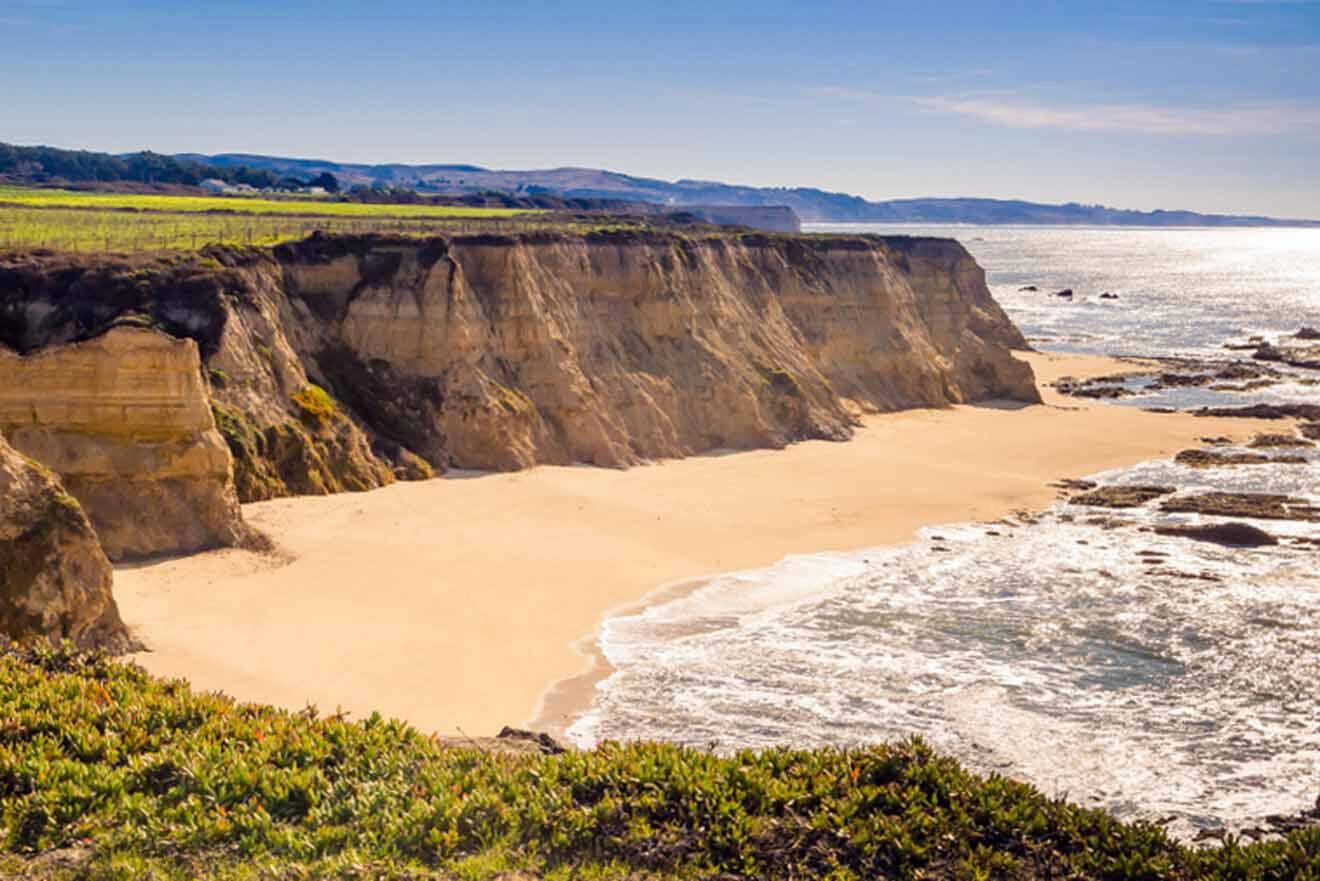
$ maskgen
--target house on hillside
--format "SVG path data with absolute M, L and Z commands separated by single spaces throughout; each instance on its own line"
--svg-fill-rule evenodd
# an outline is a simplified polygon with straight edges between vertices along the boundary
M 229 186 L 225 181 L 213 178 L 201 181 L 199 185 L 202 190 L 211 195 L 225 195 L 229 190 Z

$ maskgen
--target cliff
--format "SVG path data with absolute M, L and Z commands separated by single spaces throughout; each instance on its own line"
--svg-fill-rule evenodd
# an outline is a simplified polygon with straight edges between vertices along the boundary
M 83 504 L 111 560 L 163 552 L 184 552 L 237 543 L 243 532 L 231 477 L 231 455 L 213 422 L 196 342 L 144 328 L 117 325 L 95 339 L 41 350 L 25 357 L 0 347 L 0 427 L 15 448 L 57 472 L 70 493 Z
M 131 642 L 111 593 L 112 570 L 93 530 L 77 501 L 65 492 L 56 476 L 39 464 L 16 452 L 0 435 L 0 643 L 7 637 L 17 640 L 36 638 L 57 643 L 67 639 L 82 649 L 128 650 Z
M 188 473 L 208 481 L 205 541 L 230 542 L 228 488 L 217 483 L 228 466 L 213 441 L 205 401 L 233 456 L 233 484 L 242 500 L 367 488 L 452 467 L 502 469 L 575 462 L 616 467 L 721 448 L 776 447 L 805 438 L 846 439 L 861 412 L 944 406 L 993 398 L 1039 401 L 1031 371 L 1008 351 L 1026 343 L 991 297 L 979 266 L 953 240 L 620 232 L 440 238 L 320 237 L 265 250 L 211 249 L 201 257 L 128 261 L 28 256 L 0 262 L 0 341 L 24 355 L 7 355 L 0 424 L 13 425 L 37 411 L 36 425 L 14 435 L 72 482 L 71 491 L 173 477 L 172 458 L 152 452 L 151 467 L 101 468 L 86 479 L 61 446 L 30 437 L 131 438 L 134 445 L 190 443 L 197 466 Z M 55 378 L 62 359 L 109 359 L 131 332 L 135 346 L 161 333 L 113 329 L 129 320 L 181 339 L 169 394 L 138 381 L 88 385 Z M 114 386 L 126 423 L 83 409 Z M 157 425 L 170 437 L 147 437 L 146 425 Z

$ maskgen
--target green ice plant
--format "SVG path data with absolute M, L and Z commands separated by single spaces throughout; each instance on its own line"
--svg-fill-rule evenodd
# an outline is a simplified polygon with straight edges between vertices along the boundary
M 499 753 L 447 744 L 396 721 L 373 716 L 357 721 L 237 703 L 221 695 L 194 692 L 184 682 L 155 679 L 135 666 L 63 648 L 0 649 L 0 872 L 40 878 L 489 878 L 513 872 L 559 878 L 792 878 L 1021 879 L 1025 878 L 1314 880 L 1320 877 L 1320 830 L 1298 831 L 1278 840 L 1203 850 L 1182 846 L 1153 824 L 1121 822 L 1102 812 L 1077 807 L 1000 776 L 979 777 L 915 739 L 857 750 L 760 750 L 725 755 L 655 743 L 613 743 L 553 756 Z

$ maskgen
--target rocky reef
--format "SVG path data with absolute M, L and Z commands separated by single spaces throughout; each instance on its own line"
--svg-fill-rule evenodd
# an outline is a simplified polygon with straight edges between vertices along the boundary
M 126 650 L 132 643 L 112 598 L 112 569 L 80 504 L 68 494 L 52 472 L 12 448 L 0 436 L 0 638 L 48 640 L 57 643 L 67 639 L 82 649 Z
M 515 469 L 543 463 L 582 463 L 616 467 L 721 448 L 778 447 L 800 439 L 847 439 L 863 413 L 1001 399 L 1039 401 L 1031 369 L 1009 353 L 1027 344 L 988 292 L 982 270 L 957 242 L 937 239 L 633 231 L 412 238 L 319 236 L 269 249 L 216 249 L 179 257 L 85 258 L 38 253 L 0 258 L 0 344 L 14 350 L 0 359 L 0 422 L 19 446 L 64 475 L 115 552 L 122 555 L 240 541 L 232 501 L 365 489 L 450 468 Z M 162 507 L 195 509 L 184 535 L 139 542 L 117 534 L 109 510 L 100 493 L 131 478 L 194 481 L 150 498 L 156 521 Z M 143 372 L 95 366 L 126 358 L 130 349 L 163 365 Z M 108 439 L 126 439 L 137 460 L 103 452 Z M 90 444 L 96 455 L 68 452 Z

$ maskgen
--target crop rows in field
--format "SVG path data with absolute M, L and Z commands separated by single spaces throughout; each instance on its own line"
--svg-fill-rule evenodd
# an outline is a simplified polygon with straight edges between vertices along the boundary
M 540 228 L 545 226 L 544 212 L 482 207 L 344 202 L 330 199 L 210 197 L 81 192 L 0 185 L 0 249 L 44 248 L 86 252 L 133 252 L 200 248 L 209 244 L 267 245 L 308 236 L 315 231 L 350 234 L 379 233 L 413 235 Z
M 309 215 L 366 219 L 383 218 L 400 219 L 507 218 L 538 212 L 522 209 L 420 204 L 378 204 L 307 198 L 260 198 L 209 196 L 186 196 L 84 192 L 26 187 L 0 186 L 0 203 L 19 207 L 111 210 L 180 213 L 219 212 L 260 215 Z
M 493 232 L 534 229 L 556 225 L 528 219 L 483 216 L 424 219 L 401 219 L 385 217 L 316 217 L 277 215 L 102 211 L 47 208 L 20 208 L 0 205 L 0 249 L 42 248 L 84 252 L 137 252 L 163 250 L 196 249 L 209 244 L 267 245 L 306 237 L 316 231 L 347 234 L 382 233 L 413 235 L 472 232 Z

